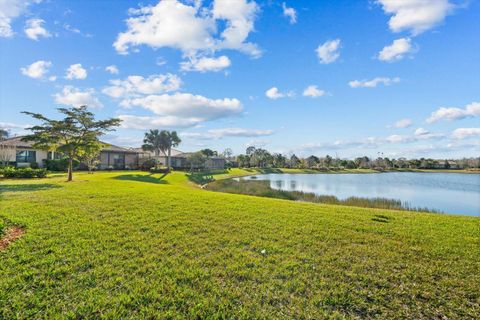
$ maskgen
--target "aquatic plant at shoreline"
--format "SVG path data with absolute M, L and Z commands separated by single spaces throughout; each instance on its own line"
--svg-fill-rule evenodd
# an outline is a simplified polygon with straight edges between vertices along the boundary
M 233 179 L 226 179 L 224 180 L 218 180 L 211 183 L 206 187 L 207 190 L 230 193 L 242 194 L 265 197 L 297 201 L 340 205 L 361 207 L 412 211 L 436 213 L 441 213 L 435 209 L 413 207 L 407 202 L 403 202 L 399 200 L 379 197 L 375 198 L 349 197 L 344 200 L 332 195 L 319 195 L 312 193 L 297 191 L 289 191 L 274 189 L 270 187 L 269 181 L 265 181 Z

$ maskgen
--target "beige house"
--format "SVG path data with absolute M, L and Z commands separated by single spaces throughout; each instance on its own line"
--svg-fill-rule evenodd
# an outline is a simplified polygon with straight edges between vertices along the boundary
M 6 163 L 20 167 L 29 167 L 35 165 L 39 167 L 45 167 L 45 160 L 57 159 L 61 158 L 61 154 L 53 152 L 49 152 L 33 148 L 33 142 L 25 142 L 21 140 L 23 136 L 19 136 L 0 141 L 0 163 Z M 108 169 L 120 170 L 127 169 L 137 169 L 146 161 L 150 159 L 155 159 L 161 165 L 167 166 L 167 156 L 162 154 L 157 156 L 152 152 L 148 151 L 144 151 L 140 148 L 129 149 L 105 143 L 106 146 L 101 150 L 98 168 L 103 170 Z M 171 166 L 176 169 L 190 169 L 188 158 L 189 153 L 182 152 L 176 149 L 171 149 Z M 226 159 L 219 157 L 211 157 L 206 160 L 203 167 L 208 170 L 221 169 L 225 169 Z
M 45 160 L 58 159 L 62 156 L 58 153 L 49 151 L 49 152 L 33 148 L 33 142 L 26 142 L 21 140 L 23 136 L 19 136 L 0 141 L 0 162 L 7 163 L 20 167 L 29 167 L 35 164 L 36 165 L 41 168 L 45 166 Z M 120 147 L 114 145 L 106 144 L 106 147 L 103 148 L 100 154 L 100 160 L 99 169 L 136 169 L 138 166 L 138 153 L 133 150 Z

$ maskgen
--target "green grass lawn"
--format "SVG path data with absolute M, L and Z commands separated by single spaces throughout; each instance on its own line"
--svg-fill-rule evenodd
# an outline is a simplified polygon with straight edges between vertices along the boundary
M 307 318 L 476 319 L 480 314 L 480 218 L 314 204 L 206 191 L 194 185 L 195 179 L 180 172 L 165 176 L 136 172 L 109 172 L 111 173 L 75 174 L 73 183 L 66 183 L 62 174 L 39 180 L 0 180 L 0 219 L 24 226 L 26 233 L 0 253 L 0 319 L 30 318 L 113 318 L 273 318 L 298 319 Z M 231 170 L 231 175 L 244 175 L 249 171 Z M 227 173 L 218 173 L 220 178 L 228 177 Z

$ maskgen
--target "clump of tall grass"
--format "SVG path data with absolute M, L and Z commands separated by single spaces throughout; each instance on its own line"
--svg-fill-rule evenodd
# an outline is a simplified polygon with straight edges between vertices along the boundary
M 398 200 L 385 198 L 371 198 L 351 197 L 344 199 L 340 199 L 332 195 L 318 195 L 311 193 L 296 191 L 291 191 L 279 190 L 271 188 L 269 181 L 241 180 L 228 179 L 215 181 L 209 184 L 206 189 L 214 191 L 249 195 L 289 200 L 340 205 L 362 207 L 398 210 L 419 211 L 424 212 L 439 213 L 439 211 L 426 208 L 419 208 L 411 206 L 409 203 Z

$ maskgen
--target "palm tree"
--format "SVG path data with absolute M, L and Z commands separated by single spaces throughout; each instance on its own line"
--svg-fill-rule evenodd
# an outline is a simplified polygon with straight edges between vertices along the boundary
M 165 144 L 162 138 L 162 135 L 160 131 L 156 129 L 145 133 L 144 140 L 143 139 L 144 144 L 142 146 L 142 150 L 147 151 L 153 151 L 155 155 L 155 156 L 159 156 L 161 151 L 165 156 L 165 153 L 166 149 L 164 148 Z
M 181 142 L 181 140 L 178 135 L 176 131 L 170 131 L 162 130 L 160 133 L 163 149 L 163 150 L 167 150 L 168 154 L 167 155 L 167 162 L 168 170 L 170 170 L 171 164 L 171 151 L 172 147 L 177 147 Z

